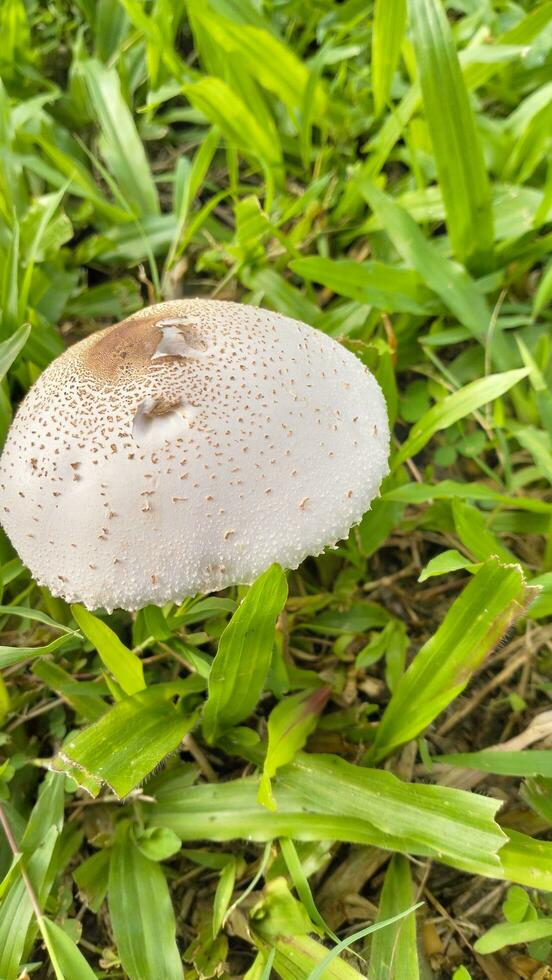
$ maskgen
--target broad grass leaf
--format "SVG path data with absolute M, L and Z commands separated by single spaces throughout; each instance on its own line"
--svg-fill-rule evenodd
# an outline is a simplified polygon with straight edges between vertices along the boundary
M 225 53 L 227 60 L 236 60 L 237 64 L 263 87 L 278 97 L 288 109 L 293 117 L 303 100 L 310 76 L 307 65 L 299 59 L 291 48 L 265 28 L 250 24 L 238 23 L 219 14 L 215 16 L 206 5 L 193 3 L 194 18 L 200 21 L 204 29 L 218 48 Z M 327 100 L 321 82 L 317 79 L 310 92 L 315 112 L 318 116 L 326 110 Z
M 552 300 L 552 261 L 550 261 L 543 272 L 534 296 L 533 307 L 533 316 L 537 317 Z
M 80 633 L 76 631 L 72 633 L 67 633 L 46 644 L 33 647 L 18 647 L 0 646 L 0 669 L 24 662 L 26 660 L 44 656 L 52 653 L 76 640 L 82 641 Z
M 497 852 L 505 841 L 505 836 L 494 820 L 498 801 L 488 799 L 475 805 L 474 796 L 469 796 L 471 813 L 466 812 L 467 795 L 457 789 L 449 796 L 441 792 L 445 787 L 404 783 L 388 772 L 353 765 L 335 756 L 300 753 L 294 762 L 279 772 L 274 796 L 279 803 L 279 787 L 289 790 L 312 811 L 358 818 L 369 821 L 379 830 L 399 837 L 405 835 L 452 858 L 478 861 L 483 855 L 499 867 Z M 463 838 L 454 841 L 456 832 Z M 465 825 L 462 833 L 458 823 Z
M 412 482 L 386 490 L 382 496 L 386 500 L 414 504 L 419 504 L 441 499 L 475 500 L 493 502 L 506 508 L 513 508 L 529 512 L 552 515 L 552 504 L 547 501 L 533 497 L 517 496 L 506 494 L 489 486 L 476 482 L 463 483 L 459 481 L 446 480 L 431 484 Z
M 245 269 L 242 273 L 242 280 L 247 287 L 258 292 L 266 306 L 279 312 L 314 325 L 320 315 L 320 309 L 302 292 L 296 288 L 286 279 L 273 268 L 265 266 L 254 270 Z
M 39 787 L 38 798 L 32 810 L 24 831 L 21 841 L 21 848 L 25 853 L 30 854 L 43 842 L 47 829 L 53 826 L 61 833 L 64 820 L 64 779 L 55 773 L 47 773 L 45 778 Z
M 463 262 L 468 262 L 476 267 L 487 266 L 493 243 L 493 220 L 490 187 L 474 117 L 463 78 L 451 29 L 441 0 L 409 0 L 410 22 L 420 85 L 440 183 L 447 214 L 447 226 L 456 256 Z
M 506 832 L 509 838 L 499 854 L 502 867 L 502 878 L 532 888 L 548 891 L 552 891 L 552 842 L 536 839 L 508 828 Z
M 495 558 L 484 563 L 452 605 L 437 632 L 424 644 L 399 682 L 379 724 L 371 753 L 375 760 L 383 759 L 396 747 L 420 734 L 433 720 L 466 686 L 472 674 L 492 650 L 511 624 L 523 611 L 531 595 L 519 565 L 503 565 Z
M 110 856 L 109 848 L 102 848 L 84 861 L 73 871 L 73 877 L 77 885 L 79 893 L 92 912 L 97 913 L 107 893 L 109 872 Z
M 523 426 L 517 425 L 513 427 L 513 434 L 522 447 L 528 451 L 532 456 L 536 464 L 540 469 L 544 478 L 552 483 L 552 439 L 548 433 L 531 426 Z
M 454 571 L 465 569 L 472 571 L 476 571 L 480 565 L 474 563 L 454 549 L 450 549 L 443 552 L 431 559 L 421 572 L 418 581 L 421 583 L 432 577 L 450 573 Z
M 516 185 L 511 183 L 503 183 L 493 185 L 493 208 L 495 212 L 495 242 L 506 242 L 511 239 L 516 239 L 542 224 L 549 209 L 542 192 L 533 187 Z M 403 192 L 393 199 L 420 225 L 429 223 L 439 224 L 445 221 L 446 213 L 441 191 L 439 185 L 432 185 L 423 189 Z M 491 292 L 497 285 L 497 273 L 491 273 L 474 281 L 477 289 L 483 294 Z M 367 233 L 385 229 L 380 218 L 374 212 L 360 227 Z M 442 254 L 447 255 L 450 251 L 448 239 L 444 239 L 439 243 Z M 543 215 L 539 214 L 539 207 L 543 208 Z
M 315 968 L 309 975 L 308 980 L 321 980 L 327 967 L 332 965 L 336 957 L 355 942 L 372 934 L 388 928 L 391 925 L 415 912 L 423 903 L 420 902 L 410 907 L 387 919 L 376 922 L 365 928 L 357 931 L 348 936 L 342 940 L 319 962 Z
M 144 855 L 150 859 L 156 861 L 163 861 L 173 856 L 179 852 L 181 847 L 179 838 L 171 831 L 166 828 L 156 828 L 152 827 L 142 831 L 135 835 L 137 845 Z
M 507 946 L 528 943 L 540 939 L 552 937 L 552 918 L 542 918 L 518 923 L 505 922 L 494 925 L 475 942 L 474 947 L 475 951 L 481 955 L 487 955 L 495 952 Z
M 166 618 L 171 631 L 181 626 L 188 626 L 202 622 L 210 618 L 222 616 L 228 612 L 234 613 L 237 608 L 237 604 L 233 599 L 214 596 L 210 596 L 190 601 L 186 600 L 182 606 L 178 608 Z
M 109 709 L 103 698 L 108 693 L 106 684 L 94 682 L 87 683 L 75 680 L 72 675 L 51 660 L 39 659 L 37 663 L 33 665 L 32 671 L 35 676 L 41 679 L 44 684 L 59 695 L 75 712 L 88 722 L 95 722 Z
M 511 923 L 518 923 L 524 920 L 528 911 L 531 907 L 531 903 L 529 895 L 525 889 L 518 885 L 513 885 L 508 888 L 505 899 L 502 906 L 503 913 L 507 921 Z
M 190 208 L 200 190 L 220 141 L 220 133 L 217 127 L 213 126 L 203 141 L 195 155 L 192 164 L 185 155 L 179 159 L 176 167 L 173 210 L 177 219 L 176 229 L 170 246 L 165 264 L 165 270 L 169 269 L 173 264 L 175 260 L 184 250 L 186 243 L 184 233 L 189 221 Z
M 159 213 L 157 192 L 149 166 L 142 141 L 139 135 L 131 112 L 122 95 L 119 78 L 115 68 L 108 68 L 95 58 L 80 63 L 79 70 L 86 84 L 92 109 L 100 124 L 103 139 L 102 146 L 103 156 L 125 199 L 132 208 L 137 217 Z
M 287 882 L 283 877 L 278 876 L 266 883 L 263 897 L 252 911 L 251 920 L 255 932 L 267 941 L 273 942 L 288 932 L 293 935 L 305 935 L 316 930 L 314 924 L 309 917 L 303 904 L 292 895 Z
M 275 952 L 272 961 L 275 972 L 284 980 L 309 980 L 316 977 L 331 977 L 335 980 L 358 980 L 362 976 L 338 954 L 342 951 L 338 946 L 329 953 L 326 947 L 308 935 L 317 929 L 309 918 L 302 903 L 292 896 L 284 878 L 276 877 L 266 885 L 263 898 L 253 909 L 250 916 L 250 926 L 254 941 L 264 953 Z
M 464 547 L 477 559 L 484 561 L 492 556 L 496 556 L 506 563 L 517 562 L 517 558 L 488 527 L 483 513 L 471 504 L 455 498 L 452 502 L 452 513 L 456 532 Z
M 145 688 L 143 668 L 140 658 L 125 646 L 114 631 L 104 622 L 80 605 L 72 605 L 71 609 L 73 616 L 83 633 L 96 649 L 101 659 L 126 694 L 132 695 Z
M 19 872 L 13 879 L 3 897 L 0 909 L 0 976 L 5 980 L 15 980 L 19 975 L 19 968 L 25 951 L 28 947 L 28 936 L 32 942 L 38 925 L 33 921 L 34 913 L 26 886 Z M 38 897 L 44 897 L 52 878 L 51 868 L 59 833 L 57 827 L 50 827 L 40 844 L 26 860 L 26 871 Z
M 222 869 L 216 889 L 213 903 L 212 932 L 213 939 L 215 939 L 223 925 L 224 919 L 229 907 L 234 889 L 237 870 L 237 858 L 232 858 L 226 862 Z
M 470 753 L 452 753 L 431 757 L 434 762 L 444 763 L 461 768 L 510 776 L 526 778 L 537 776 L 552 778 L 552 753 L 548 750 L 535 750 L 528 749 L 521 751 L 510 751 L 482 750 Z
M 69 627 L 57 622 L 40 609 L 35 609 L 25 606 L 0 606 L 0 615 L 9 616 L 16 616 L 49 626 L 53 629 L 61 630 L 64 635 L 43 645 L 34 647 L 0 647 L 0 668 L 9 667 L 15 664 L 47 654 L 52 653 L 73 641 L 81 640 L 81 634 L 75 630 L 70 629 Z
M 404 312 L 422 315 L 438 312 L 439 306 L 431 291 L 424 286 L 419 276 L 414 272 L 375 261 L 357 262 L 346 259 L 332 259 L 319 256 L 293 259 L 289 264 L 290 269 L 298 275 L 310 281 L 317 282 L 341 295 L 389 312 Z
M 185 712 L 171 700 L 181 687 L 182 693 L 189 693 L 190 685 L 185 681 L 156 685 L 120 701 L 95 723 L 71 736 L 65 741 L 53 764 L 57 771 L 67 771 L 80 784 L 96 795 L 102 783 L 106 783 L 119 797 L 123 797 L 143 782 L 168 754 L 176 750 L 182 739 L 197 720 L 194 712 Z M 90 776 L 97 785 L 95 790 L 87 784 Z
M 386 106 L 390 93 L 391 85 L 398 63 L 406 25 L 407 13 L 407 0 L 376 0 L 374 8 L 374 20 L 372 34 L 372 85 L 375 113 L 376 117 L 380 116 Z
M 205 76 L 197 81 L 186 84 L 183 88 L 183 92 L 193 106 L 201 112 L 210 122 L 218 127 L 230 145 L 270 167 L 280 168 L 282 160 L 282 153 L 276 128 L 272 127 L 268 130 L 262 126 L 238 93 L 234 91 L 223 79 L 212 76 Z
M 354 602 L 349 608 L 343 611 L 339 610 L 327 610 L 303 623 L 303 628 L 316 633 L 337 636 L 349 633 L 362 633 L 375 628 L 384 627 L 391 619 L 389 612 L 377 603 L 368 601 Z
M 40 924 L 41 931 L 57 980 L 96 980 L 96 975 L 83 956 L 76 945 L 67 933 L 58 924 L 44 916 Z
M 198 824 L 209 840 L 226 841 L 236 838 L 265 841 L 278 837 L 289 837 L 295 840 L 338 840 L 371 845 L 389 850 L 430 856 L 458 868 L 491 877 L 502 877 L 501 865 L 497 853 L 507 839 L 493 820 L 500 802 L 447 787 L 404 784 L 390 773 L 355 766 L 331 756 L 302 755 L 275 775 L 273 790 L 278 809 L 271 811 L 257 803 L 258 778 L 250 777 L 221 784 L 182 785 L 177 773 L 156 790 L 156 803 L 147 807 L 152 825 L 170 827 L 184 840 L 196 840 Z
M 293 885 L 307 914 L 312 922 L 320 931 L 321 935 L 327 934 L 333 938 L 335 942 L 339 942 L 337 936 L 331 931 L 322 918 L 316 906 L 304 868 L 294 843 L 290 838 L 284 837 L 278 842 Z
M 416 915 L 412 913 L 395 921 L 393 925 L 374 934 L 370 947 L 370 959 L 369 972 L 370 980 L 419 980 L 420 976 L 416 938 Z M 402 910 L 411 907 L 414 899 L 412 881 L 409 861 L 402 855 L 394 855 L 391 859 L 385 876 L 378 909 L 378 922 L 388 920 Z
M 22 324 L 8 339 L 0 343 L 0 382 L 4 377 L 14 362 L 26 345 L 31 329 L 30 324 Z
M 465 269 L 443 256 L 434 243 L 428 240 L 413 218 L 390 197 L 366 177 L 358 177 L 357 182 L 358 189 L 378 218 L 408 267 L 415 269 L 424 283 L 437 294 L 445 305 L 480 343 L 485 343 L 490 322 L 490 312 L 484 298 Z M 510 355 L 503 337 L 498 332 L 493 340 L 493 357 L 500 368 L 510 367 Z
M 90 318 L 109 317 L 116 321 L 123 319 L 140 308 L 142 301 L 137 282 L 127 275 L 126 277 L 108 281 L 96 286 L 90 286 L 71 298 L 66 304 L 65 308 L 66 312 L 83 318 Z
M 10 79 L 14 72 L 18 73 L 21 69 L 29 68 L 29 61 L 32 57 L 30 45 L 30 26 L 26 8 L 23 0 L 11 0 L 0 7 L 0 29 L 3 40 L 2 52 L 3 70 Z
M 62 213 L 55 218 L 56 212 L 68 188 L 70 181 L 66 181 L 57 192 L 36 199 L 26 215 L 26 221 L 20 224 L 22 236 L 25 231 L 28 242 L 21 241 L 22 258 L 25 263 L 25 270 L 20 284 L 18 302 L 18 315 L 20 319 L 24 318 L 29 297 L 35 265 L 46 258 L 41 251 L 58 248 L 73 237 L 73 230 L 69 219 Z
M 451 980 L 472 980 L 472 977 L 468 970 L 463 966 L 461 965 L 453 972 Z
M 109 908 L 115 941 L 122 965 L 131 980 L 144 980 L 148 978 L 163 980 L 183 980 L 183 968 L 175 937 L 176 928 L 174 912 L 165 876 L 160 866 L 143 855 L 132 839 L 129 825 L 125 822 L 118 829 L 116 841 L 111 854 L 108 895 Z
M 11 701 L 8 687 L 1 673 L 0 674 L 0 725 L 3 725 L 11 709 Z
M 68 188 L 70 193 L 91 202 L 99 215 L 111 222 L 128 222 L 132 217 L 131 210 L 111 203 L 103 194 L 79 156 L 75 145 L 75 153 L 68 152 L 72 147 L 71 143 L 66 141 L 68 148 L 64 149 L 55 142 L 55 133 L 50 133 L 46 127 L 42 133 L 24 133 L 23 138 L 36 144 L 52 164 L 57 175 L 56 183 L 62 184 L 63 178 L 69 181 Z
M 203 713 L 203 730 L 208 741 L 213 742 L 224 730 L 239 724 L 251 714 L 259 699 L 270 664 L 274 640 L 275 622 L 285 603 L 287 596 L 287 583 L 284 573 L 279 565 L 271 565 L 252 585 L 221 636 L 218 649 L 209 676 L 209 694 Z
M 401 101 L 385 119 L 379 131 L 369 144 L 370 155 L 359 171 L 360 176 L 372 179 L 379 174 L 389 157 L 396 143 L 400 139 L 414 114 L 421 105 L 422 98 L 419 82 L 414 82 L 408 89 Z M 526 46 L 542 33 L 552 18 L 552 4 L 545 2 L 522 18 L 514 27 L 494 39 L 497 48 L 519 45 Z M 472 55 L 469 49 L 460 52 L 460 60 L 465 84 L 468 90 L 476 90 L 505 68 L 517 55 L 510 52 L 506 59 L 501 58 L 497 60 L 471 61 Z M 351 183 L 346 189 L 338 210 L 342 218 L 354 204 L 357 188 Z
M 27 619 L 31 621 L 36 621 L 68 634 L 74 635 L 76 631 L 56 621 L 42 610 L 34 609 L 31 607 L 15 605 L 11 606 L 2 605 L 0 608 L 0 615 L 21 617 L 23 619 Z
M 531 579 L 529 585 L 538 587 L 541 590 L 531 605 L 529 612 L 529 618 L 541 619 L 552 614 L 552 572 L 546 572 Z
M 447 428 L 489 402 L 499 398 L 529 373 L 528 369 L 522 368 L 480 378 L 470 382 L 462 388 L 450 394 L 434 405 L 412 426 L 407 439 L 393 459 L 393 467 L 395 468 L 419 452 L 436 432 Z
M 94 43 L 95 53 L 102 62 L 107 62 L 117 54 L 128 32 L 129 24 L 127 15 L 122 5 L 113 5 L 111 0 L 99 0 L 95 5 L 95 12 L 93 25 L 94 31 Z
M 9 336 L 19 327 L 20 321 L 18 310 L 20 251 L 20 238 L 19 223 L 17 222 L 9 239 L 9 244 L 3 255 L 4 266 L 3 273 L 0 277 L 0 307 L 2 311 L 1 336 Z
M 267 725 L 268 731 L 268 745 L 259 788 L 259 802 L 272 809 L 276 808 L 271 789 L 271 780 L 278 768 L 290 762 L 298 751 L 303 748 L 308 737 L 316 727 L 320 715 L 327 701 L 330 692 L 329 688 L 323 687 L 313 692 L 301 693 L 285 698 L 278 703 L 270 714 Z

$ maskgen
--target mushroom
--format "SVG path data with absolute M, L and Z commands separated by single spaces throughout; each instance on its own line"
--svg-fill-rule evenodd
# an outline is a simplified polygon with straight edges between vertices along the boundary
M 346 536 L 369 507 L 388 468 L 389 433 L 384 399 L 376 380 L 354 355 L 322 332 L 275 312 L 230 302 L 194 299 L 155 304 L 73 345 L 44 371 L 21 405 L 10 430 L 0 464 L 0 511 L 4 528 L 38 583 L 47 586 L 53 595 L 96 609 L 136 609 L 251 581 L 273 561 L 291 569 Z

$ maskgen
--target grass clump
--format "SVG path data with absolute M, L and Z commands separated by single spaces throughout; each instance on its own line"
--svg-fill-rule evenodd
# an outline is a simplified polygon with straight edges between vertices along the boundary
M 0 767 L 0 977 L 116 978 L 143 980 L 222 976 L 318 978 L 540 977 L 551 963 L 552 795 L 550 696 L 552 584 L 552 444 L 550 76 L 551 4 L 422 0 L 299 4 L 110 0 L 41 3 L 6 0 L 0 8 L 0 422 L 3 439 L 24 392 L 65 345 L 158 299 L 197 295 L 252 302 L 305 321 L 339 339 L 372 369 L 384 391 L 394 432 L 391 467 L 381 498 L 341 545 L 286 576 L 275 567 L 255 583 L 255 604 L 244 589 L 109 617 L 66 605 L 35 585 L 4 537 L 0 542 L 2 763 Z M 244 697 L 224 686 L 224 676 L 239 667 Z M 266 607 L 274 611 L 275 629 L 266 627 Z

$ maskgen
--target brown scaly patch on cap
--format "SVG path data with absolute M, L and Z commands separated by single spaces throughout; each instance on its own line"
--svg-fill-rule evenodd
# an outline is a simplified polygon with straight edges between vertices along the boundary
M 97 378 L 110 382 L 116 382 L 123 377 L 142 374 L 149 366 L 163 334 L 156 324 L 160 317 L 140 318 L 131 317 L 98 333 L 83 354 L 83 367 Z
M 83 355 L 83 367 L 95 377 L 111 383 L 134 376 L 143 375 L 149 368 L 178 359 L 197 356 L 205 351 L 207 346 L 196 324 L 187 322 L 185 318 L 157 315 L 148 317 L 133 316 L 102 331 L 95 336 Z

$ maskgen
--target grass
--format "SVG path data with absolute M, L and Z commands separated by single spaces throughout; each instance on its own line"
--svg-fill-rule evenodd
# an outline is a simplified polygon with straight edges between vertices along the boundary
M 339 547 L 287 574 L 274 565 L 252 587 L 109 617 L 66 605 L 35 585 L 4 537 L 0 541 L 1 599 L 0 976 L 148 980 L 215 976 L 289 980 L 541 977 L 552 963 L 552 715 L 552 500 L 551 295 L 552 168 L 550 162 L 552 2 L 407 0 L 278 2 L 167 0 L 4 0 L 0 5 L 0 434 L 3 439 L 18 402 L 46 365 L 70 343 L 158 299 L 201 294 L 262 305 L 300 319 L 339 339 L 374 371 L 384 391 L 394 431 L 391 470 L 379 501 Z

